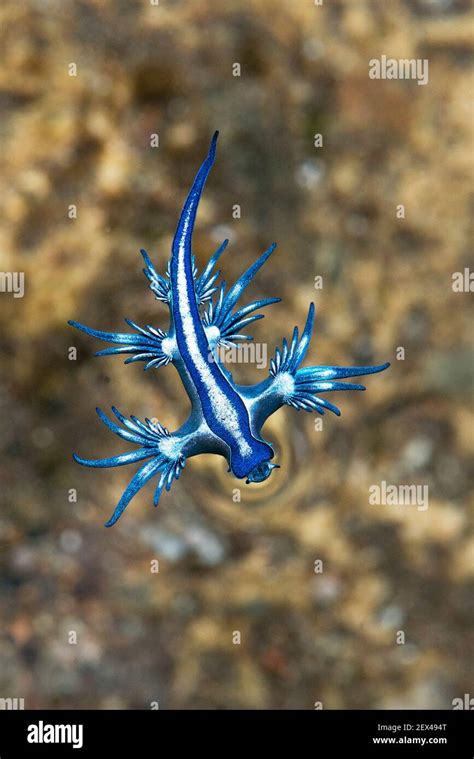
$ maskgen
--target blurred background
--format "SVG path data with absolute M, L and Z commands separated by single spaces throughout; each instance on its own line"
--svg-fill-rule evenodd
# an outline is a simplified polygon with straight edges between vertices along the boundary
M 0 132 L 0 269 L 25 274 L 24 298 L 1 292 L 0 697 L 24 698 L 26 708 L 169 708 L 315 708 L 452 708 L 452 699 L 472 694 L 474 541 L 469 496 L 472 479 L 472 336 L 467 292 L 452 292 L 452 274 L 470 266 L 468 212 L 472 197 L 472 21 L 467 0 L 324 0 L 238 1 L 133 0 L 7 0 L 1 5 Z M 200 207 L 193 248 L 200 268 L 226 235 L 231 242 L 222 262 L 223 277 L 230 283 L 275 239 L 279 247 L 249 289 L 247 299 L 282 296 L 252 332 L 272 352 L 305 319 L 309 301 L 316 300 L 316 332 L 306 363 L 359 364 L 393 362 L 389 372 L 367 379 L 367 393 L 332 396 L 343 412 L 315 427 L 315 416 L 287 408 L 275 415 L 264 430 L 282 467 L 263 485 L 248 487 L 227 475 L 224 461 L 207 455 L 189 462 L 180 480 L 154 510 L 150 485 L 138 495 L 114 529 L 104 527 L 134 469 L 88 470 L 73 463 L 70 453 L 99 458 L 129 449 L 95 417 L 95 406 L 158 419 L 173 431 L 186 418 L 189 403 L 172 367 L 144 373 L 140 364 L 124 366 L 120 357 L 92 358 L 104 345 L 67 327 L 70 318 L 107 331 L 125 331 L 124 317 L 167 329 L 167 310 L 153 298 L 143 274 L 139 247 L 147 248 L 159 272 L 164 271 L 181 205 L 215 128 L 220 130 L 218 157 Z M 429 82 L 370 80 L 367 61 L 380 56 L 429 59 Z M 369 487 L 382 482 L 429 486 L 429 507 L 370 505 Z M 247 364 L 232 368 L 238 382 L 262 380 L 267 372 Z M 396 218 L 399 204 L 405 205 L 405 219 Z M 323 147 L 313 146 L 317 133 L 323 134 Z M 232 499 L 240 483 L 241 503 Z

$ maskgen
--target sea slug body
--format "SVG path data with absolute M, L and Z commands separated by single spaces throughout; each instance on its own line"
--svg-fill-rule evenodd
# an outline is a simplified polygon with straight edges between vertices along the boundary
M 172 434 L 160 424 L 146 419 L 142 422 L 136 416 L 126 417 L 113 406 L 112 411 L 119 424 L 97 409 L 98 416 L 118 436 L 139 446 L 135 450 L 105 459 L 91 460 L 74 455 L 76 462 L 91 467 L 114 467 L 145 460 L 129 483 L 106 526 L 115 524 L 135 494 L 153 477 L 158 477 L 154 499 L 157 506 L 163 489 L 169 490 L 174 479 L 178 479 L 188 458 L 204 453 L 214 453 L 225 457 L 232 475 L 249 483 L 264 481 L 278 465 L 271 462 L 274 452 L 271 444 L 262 438 L 261 430 L 268 417 L 284 405 L 322 414 L 328 409 L 339 416 L 340 409 L 319 395 L 328 391 L 365 389 L 363 385 L 344 382 L 338 380 L 384 371 L 390 364 L 359 367 L 316 366 L 299 368 L 308 350 L 314 323 L 314 305 L 310 304 L 307 320 L 300 339 L 296 326 L 289 344 L 285 338 L 271 361 L 269 377 L 253 386 L 238 386 L 219 358 L 219 346 L 233 346 L 253 338 L 241 332 L 250 324 L 264 316 L 254 312 L 279 301 L 276 297 L 256 301 L 236 309 L 239 299 L 255 275 L 274 251 L 276 244 L 271 245 L 231 288 L 218 281 L 220 272 L 214 269 L 228 242 L 224 240 L 199 276 L 192 252 L 192 235 L 201 194 L 215 159 L 218 132 L 213 136 L 208 154 L 200 168 L 184 204 L 173 241 L 171 257 L 165 277 L 157 273 L 146 251 L 141 250 L 145 263 L 144 272 L 157 299 L 168 305 L 171 323 L 167 332 L 149 325 L 142 327 L 126 319 L 134 331 L 126 333 L 106 332 L 90 328 L 75 321 L 68 323 L 91 336 L 119 346 L 99 351 L 96 355 L 132 354 L 124 363 L 144 361 L 146 370 L 173 364 L 191 401 L 191 412 L 183 425 Z

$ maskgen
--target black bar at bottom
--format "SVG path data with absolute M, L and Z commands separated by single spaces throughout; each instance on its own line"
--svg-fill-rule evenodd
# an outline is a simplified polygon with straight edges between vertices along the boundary
M 245 755 L 262 747 L 267 757 L 272 750 L 289 750 L 291 757 L 307 754 L 310 759 L 329 756 L 381 756 L 454 757 L 458 759 L 472 759 L 474 755 L 474 716 L 472 711 L 329 711 L 113 711 L 88 711 L 84 710 L 50 711 L 0 711 L 0 759 L 20 759 L 37 756 L 49 757 L 85 756 L 122 755 L 133 751 L 133 757 L 160 756 L 166 751 L 179 752 L 189 747 L 193 752 L 220 756 L 240 750 Z

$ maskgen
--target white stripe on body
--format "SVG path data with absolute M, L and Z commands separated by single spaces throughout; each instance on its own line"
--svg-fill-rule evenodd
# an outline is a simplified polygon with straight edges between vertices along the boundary
M 238 415 L 229 399 L 216 383 L 207 363 L 196 348 L 197 342 L 197 336 L 194 321 L 189 306 L 187 294 L 187 287 L 185 263 L 186 254 L 184 242 L 189 224 L 189 215 L 184 222 L 178 249 L 177 272 L 177 283 L 178 307 L 183 323 L 183 335 L 193 366 L 208 390 L 210 404 L 213 412 L 218 421 L 227 428 L 234 438 L 242 456 L 249 456 L 253 451 L 245 439 L 240 425 Z

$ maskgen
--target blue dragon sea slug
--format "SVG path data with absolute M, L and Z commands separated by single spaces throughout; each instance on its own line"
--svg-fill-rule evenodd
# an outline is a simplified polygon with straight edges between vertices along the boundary
M 269 377 L 253 386 L 237 385 L 219 358 L 219 346 L 233 346 L 253 338 L 242 332 L 249 324 L 263 317 L 255 311 L 281 300 L 275 297 L 258 300 L 237 309 L 237 303 L 254 276 L 274 251 L 276 245 L 272 244 L 229 290 L 224 282 L 218 283 L 219 273 L 215 268 L 229 241 L 224 241 L 210 259 L 202 273 L 198 274 L 192 252 L 192 235 L 201 194 L 215 158 L 218 133 L 213 136 L 208 154 L 200 168 L 185 202 L 172 244 L 172 253 L 165 277 L 157 273 L 146 251 L 141 250 L 145 263 L 144 272 L 157 299 L 167 304 L 170 314 L 170 324 L 167 332 L 149 325 L 142 327 L 126 319 L 133 332 L 121 333 L 99 331 L 71 320 L 69 324 L 96 338 L 119 346 L 99 351 L 96 355 L 132 354 L 124 363 L 144 361 L 146 370 L 173 364 L 191 401 L 191 411 L 188 418 L 178 430 L 172 433 L 160 424 L 149 419 L 128 418 L 112 406 L 116 420 L 110 419 L 98 408 L 98 416 L 115 434 L 138 447 L 131 451 L 105 459 L 91 460 L 74 455 L 75 461 L 88 467 L 113 467 L 144 461 L 129 483 L 106 526 L 115 524 L 135 494 L 153 477 L 158 477 L 154 498 L 157 507 L 163 487 L 169 491 L 174 479 L 178 479 L 188 458 L 203 453 L 218 454 L 226 458 L 232 475 L 249 483 L 264 481 L 278 465 L 272 462 L 274 455 L 273 446 L 262 437 L 261 430 L 267 418 L 285 404 L 310 412 L 314 411 L 324 414 L 327 409 L 340 416 L 339 409 L 320 395 L 329 391 L 365 389 L 363 385 L 338 381 L 351 377 L 376 373 L 386 369 L 389 365 L 357 367 L 315 366 L 300 368 L 309 346 L 314 322 L 314 304 L 310 304 L 306 324 L 301 335 L 295 326 L 290 343 L 284 339 L 271 361 Z

